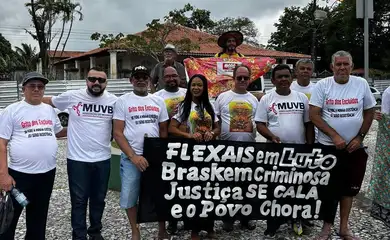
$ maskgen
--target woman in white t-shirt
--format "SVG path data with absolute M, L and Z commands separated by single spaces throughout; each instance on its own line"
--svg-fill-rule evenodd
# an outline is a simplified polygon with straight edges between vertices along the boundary
M 193 75 L 189 81 L 185 99 L 178 105 L 178 112 L 173 117 L 169 126 L 169 133 L 178 137 L 191 138 L 199 142 L 204 141 L 209 141 L 215 139 L 220 133 L 220 128 L 218 123 L 218 119 L 215 115 L 213 107 L 209 100 L 207 84 L 207 80 L 205 76 L 201 75 Z M 195 240 L 199 239 L 199 232 L 203 230 L 207 231 L 210 238 L 215 238 L 214 224 L 213 220 L 204 219 L 200 221 L 199 220 L 185 221 L 185 225 L 190 227 L 192 231 L 191 239 Z M 189 133 L 181 130 L 179 127 L 181 123 L 186 123 L 189 129 Z

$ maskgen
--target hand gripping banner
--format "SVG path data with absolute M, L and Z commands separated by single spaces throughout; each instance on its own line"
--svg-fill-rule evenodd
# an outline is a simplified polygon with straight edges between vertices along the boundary
M 275 59 L 267 57 L 261 58 L 251 57 L 229 58 L 191 58 L 193 57 L 184 59 L 184 64 L 186 68 L 189 78 L 196 74 L 201 74 L 205 76 L 208 80 L 208 88 L 210 97 L 216 97 L 221 93 L 228 90 L 232 89 L 234 84 L 233 79 L 233 72 L 234 68 L 238 65 L 247 65 L 251 70 L 251 83 L 259 78 L 272 69 L 272 65 L 276 63 Z

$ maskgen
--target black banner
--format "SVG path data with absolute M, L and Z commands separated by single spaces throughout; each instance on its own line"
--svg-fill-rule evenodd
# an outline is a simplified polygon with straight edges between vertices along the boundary
M 322 219 L 320 212 L 323 200 L 336 198 L 339 192 L 339 182 L 340 170 L 339 153 L 335 148 L 319 145 L 280 144 L 224 141 L 213 141 L 206 143 L 200 143 L 187 139 L 172 139 L 146 138 L 144 145 L 144 157 L 149 161 L 149 166 L 146 171 L 142 173 L 138 215 L 138 222 L 149 222 L 206 218 L 211 219 L 251 219 L 256 220 L 274 218 Z

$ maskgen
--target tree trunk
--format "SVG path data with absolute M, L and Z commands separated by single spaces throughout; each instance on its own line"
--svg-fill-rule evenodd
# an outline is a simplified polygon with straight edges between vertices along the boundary
M 72 13 L 71 21 L 69 29 L 66 40 L 65 41 L 63 45 L 62 51 L 61 52 L 60 57 L 62 57 L 62 55 L 66 46 L 68 40 L 72 29 L 74 18 L 73 14 Z

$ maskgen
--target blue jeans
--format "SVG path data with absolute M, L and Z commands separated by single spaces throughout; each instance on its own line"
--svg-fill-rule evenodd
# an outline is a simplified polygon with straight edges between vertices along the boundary
M 67 161 L 67 166 L 71 204 L 71 211 L 72 239 L 75 240 L 87 240 L 87 234 L 90 236 L 97 236 L 101 234 L 102 225 L 101 221 L 105 205 L 105 199 L 108 188 L 108 184 L 110 173 L 110 159 L 92 163 L 77 161 L 69 159 Z M 89 200 L 89 214 L 90 226 L 87 231 L 86 220 L 87 204 Z

